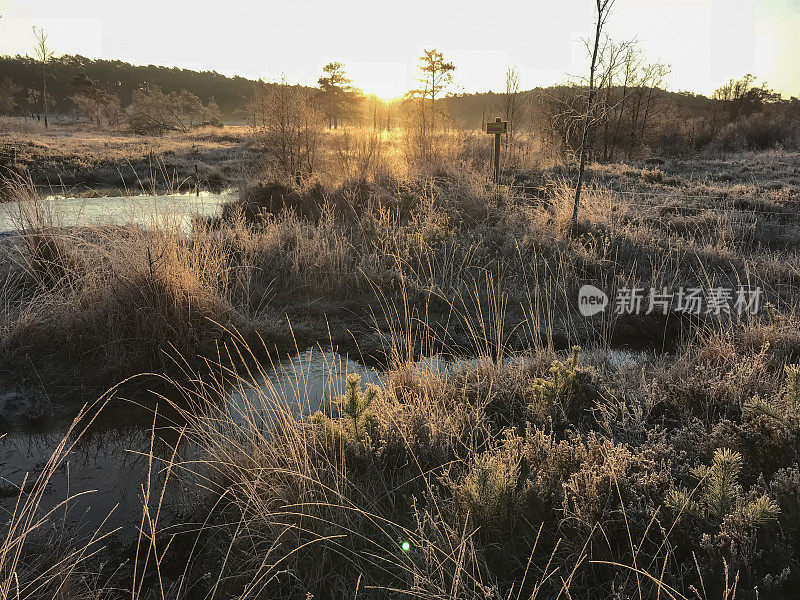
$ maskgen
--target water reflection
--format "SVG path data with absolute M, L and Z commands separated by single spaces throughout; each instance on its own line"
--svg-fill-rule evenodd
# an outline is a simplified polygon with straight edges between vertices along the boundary
M 156 398 L 151 396 L 130 400 L 112 398 L 77 441 L 62 466 L 53 474 L 40 506 L 42 515 L 76 493 L 87 492 L 58 510 L 55 515 L 69 527 L 89 535 L 111 514 L 103 529 L 119 529 L 116 536 L 124 541 L 134 539 L 142 514 L 143 489 L 147 488 L 151 442 L 156 460 L 153 465 L 151 482 L 153 489 L 160 491 L 163 480 L 163 467 L 178 442 L 176 416 L 165 412 L 163 399 L 155 412 Z M 235 422 L 258 419 L 265 423 L 276 406 L 286 408 L 298 417 L 306 416 L 327 405 L 345 389 L 347 374 L 361 374 L 363 386 L 368 382 L 381 383 L 382 375 L 377 371 L 336 353 L 317 350 L 306 351 L 273 365 L 252 377 L 243 377 L 223 393 L 226 410 Z M 46 466 L 50 457 L 69 430 L 73 417 L 68 414 L 49 421 L 47 431 L 24 431 L 18 428 L 0 439 L 0 523 L 6 523 L 15 509 L 20 488 L 27 474 L 29 482 L 35 480 Z M 162 510 L 162 524 L 175 522 L 192 482 L 186 476 L 171 478 Z M 178 449 L 177 460 L 188 460 L 195 450 L 183 442 Z
M 307 350 L 259 372 L 252 378 L 244 378 L 229 390 L 226 397 L 229 412 L 236 422 L 255 411 L 268 412 L 278 407 L 285 408 L 297 416 L 308 416 L 320 409 L 326 409 L 335 398 L 345 392 L 347 375 L 358 374 L 361 378 L 362 387 L 369 383 L 382 384 L 385 378 L 379 371 L 337 353 L 316 348 Z
M 147 478 L 151 437 L 148 427 L 153 423 L 152 412 L 121 399 L 114 399 L 81 436 L 70 435 L 67 442 L 72 448 L 61 465 L 53 472 L 39 506 L 39 514 L 43 515 L 57 507 L 53 517 L 75 532 L 89 534 L 109 516 L 105 530 L 120 528 L 120 535 L 127 538 L 136 534 L 134 526 L 141 513 L 141 492 Z M 48 468 L 48 462 L 54 451 L 69 432 L 71 421 L 60 419 L 50 423 L 48 432 L 13 431 L 0 439 L 0 522 L 7 522 L 15 510 L 22 485 L 29 491 L 38 477 Z M 154 455 L 168 455 L 171 435 L 169 427 L 161 426 L 154 445 Z

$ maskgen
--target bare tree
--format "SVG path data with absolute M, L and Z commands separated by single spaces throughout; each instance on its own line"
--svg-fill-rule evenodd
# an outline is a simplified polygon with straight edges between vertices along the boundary
M 609 161 L 613 162 L 621 128 L 627 106 L 627 102 L 634 91 L 637 77 L 636 74 L 641 64 L 641 60 L 639 54 L 635 48 L 631 47 L 627 50 L 624 60 L 624 68 L 623 83 L 620 103 L 614 130 L 610 143 L 610 148 Z
M 323 126 L 323 113 L 319 108 L 316 96 L 300 86 L 289 84 L 284 77 L 279 84 L 267 84 L 260 80 L 255 84 L 251 109 L 253 120 L 252 125 L 257 137 L 261 140 L 273 166 L 283 175 L 295 177 L 299 174 L 310 175 L 314 169 Z
M 646 131 L 648 119 L 650 115 L 653 101 L 653 96 L 654 90 L 662 86 L 665 78 L 670 72 L 670 67 L 659 62 L 646 66 L 644 72 L 642 79 L 647 90 L 647 98 L 645 102 L 645 109 L 642 121 L 639 142 L 641 144 Z
M 504 117 L 508 124 L 507 140 L 506 144 L 509 153 L 513 153 L 513 144 L 518 118 L 522 109 L 519 70 L 515 67 L 509 67 L 506 72 L 505 77 L 506 86 L 505 90 L 501 95 L 501 110 Z
M 41 104 L 40 99 L 41 95 L 41 91 L 31 88 L 27 88 L 25 95 L 25 101 L 27 106 L 26 119 L 28 114 L 31 118 L 31 119 L 36 118 L 38 122 L 41 118 Z
M 132 94 L 131 103 L 125 110 L 127 122 L 133 132 L 144 134 L 174 130 L 179 131 L 186 131 L 191 127 L 198 124 L 219 124 L 221 120 L 218 107 L 212 96 L 204 107 L 201 99 L 187 91 L 165 93 L 157 86 L 152 86 L 146 89 L 135 90 Z
M 47 128 L 48 124 L 47 97 L 46 74 L 47 66 L 53 56 L 53 52 L 49 47 L 47 43 L 47 36 L 42 28 L 33 27 L 34 35 L 36 39 L 36 43 L 34 49 L 35 56 L 41 64 L 42 70 L 42 101 L 45 127 Z
M 584 146 L 582 135 L 586 120 L 588 78 L 551 88 L 540 95 L 541 109 L 537 116 L 542 120 L 538 125 L 547 151 L 577 162 L 583 147 L 585 161 L 600 160 L 614 162 L 617 151 L 632 153 L 642 146 L 661 97 L 658 92 L 670 70 L 668 66 L 658 63 L 645 65 L 634 40 L 620 43 L 605 39 L 600 45 L 595 68 L 594 87 L 596 96 L 590 112 L 588 124 L 589 133 Z
M 589 87 L 585 113 L 583 121 L 583 129 L 579 160 L 579 170 L 572 217 L 572 231 L 577 233 L 577 225 L 579 205 L 585 167 L 588 139 L 593 107 L 597 90 L 595 86 L 595 78 L 601 42 L 601 36 L 615 0 L 595 0 L 596 18 L 594 41 L 591 51 L 591 58 L 589 76 Z
M 601 75 L 601 83 L 597 89 L 606 89 L 602 103 L 601 117 L 603 125 L 603 147 L 602 156 L 604 162 L 608 159 L 609 147 L 609 138 L 610 124 L 618 104 L 615 87 L 618 73 L 622 64 L 622 59 L 630 43 L 626 42 L 618 44 L 608 40 L 600 53 Z

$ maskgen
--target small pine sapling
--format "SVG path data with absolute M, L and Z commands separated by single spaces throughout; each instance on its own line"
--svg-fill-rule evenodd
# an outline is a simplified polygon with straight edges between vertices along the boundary
M 347 378 L 347 388 L 344 394 L 337 397 L 335 403 L 341 416 L 333 420 L 319 411 L 310 419 L 314 425 L 318 427 L 323 438 L 327 442 L 333 442 L 340 445 L 359 446 L 369 444 L 375 437 L 377 424 L 372 409 L 373 403 L 381 390 L 373 384 L 368 384 L 363 392 L 361 386 L 361 377 L 357 374 L 350 374 Z
M 664 503 L 678 519 L 684 516 L 692 516 L 719 527 L 729 515 L 746 516 L 752 525 L 760 525 L 776 518 L 780 511 L 778 505 L 766 495 L 762 495 L 748 502 L 744 498 L 739 481 L 742 464 L 741 453 L 725 448 L 719 448 L 715 450 L 711 465 L 699 465 L 692 470 L 692 476 L 699 481 L 696 491 L 690 492 L 682 488 L 674 488 L 669 491 Z
M 782 423 L 796 425 L 800 422 L 800 364 L 784 366 L 785 378 L 785 391 L 782 399 L 764 399 L 757 395 L 745 403 L 745 414 L 760 414 Z

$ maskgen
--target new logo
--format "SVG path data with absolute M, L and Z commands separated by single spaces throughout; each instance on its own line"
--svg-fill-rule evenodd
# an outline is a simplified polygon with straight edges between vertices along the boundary
M 578 302 L 578 307 L 581 314 L 585 317 L 590 317 L 604 311 L 609 302 L 607 295 L 601 290 L 591 285 L 584 285 L 579 289 Z

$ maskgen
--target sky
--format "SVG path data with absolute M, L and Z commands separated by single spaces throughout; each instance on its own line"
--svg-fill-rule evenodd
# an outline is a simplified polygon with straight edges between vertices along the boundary
M 334 59 L 343 62 L 356 86 L 385 98 L 398 97 L 412 86 L 417 58 L 424 48 L 437 47 L 456 65 L 454 93 L 504 89 L 504 74 L 508 66 L 518 67 L 524 89 L 561 82 L 586 72 L 588 58 L 582 41 L 591 34 L 594 0 L 496 0 L 489 4 L 472 0 L 403 0 L 395 3 L 378 0 L 287 0 L 281 1 L 225 0 L 0 0 L 0 54 L 33 54 L 33 26 L 43 27 L 56 54 L 80 54 L 92 58 L 120 59 L 137 64 L 176 66 L 270 80 L 285 77 L 292 82 L 315 85 L 323 66 Z M 667 83 L 671 90 L 708 94 L 731 78 L 751 73 L 785 96 L 800 95 L 800 0 L 617 0 L 608 25 L 608 34 L 617 41 L 636 39 L 649 62 L 662 61 L 673 68 Z

